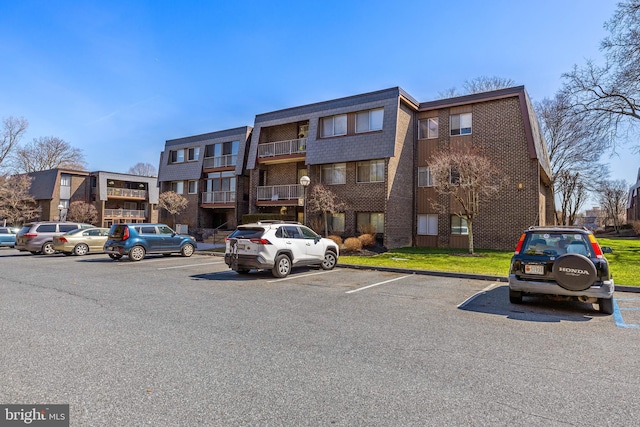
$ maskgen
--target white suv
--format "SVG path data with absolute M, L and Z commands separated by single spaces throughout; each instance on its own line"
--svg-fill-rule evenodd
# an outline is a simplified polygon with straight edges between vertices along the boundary
M 334 269 L 339 255 L 338 245 L 332 240 L 323 238 L 307 227 L 297 222 L 269 222 L 265 221 L 252 224 L 240 225 L 226 240 L 225 263 L 232 269 L 241 274 L 246 274 L 252 269 L 271 269 L 273 275 L 280 278 L 286 277 L 294 266 L 302 266 L 317 265 L 326 270 Z

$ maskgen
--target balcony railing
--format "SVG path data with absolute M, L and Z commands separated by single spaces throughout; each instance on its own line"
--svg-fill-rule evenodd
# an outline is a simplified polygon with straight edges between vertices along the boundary
M 297 154 L 302 153 L 306 153 L 307 142 L 307 138 L 296 139 L 283 141 L 259 144 L 258 147 L 258 156 L 261 158 Z
M 216 191 L 212 192 L 202 192 L 202 204 L 224 204 L 231 203 L 235 202 L 235 191 Z
M 226 155 L 215 157 L 208 157 L 204 158 L 203 167 L 206 168 L 219 168 L 233 166 L 237 165 L 237 154 L 229 154 L 231 155 Z
M 304 194 L 303 186 L 299 184 L 293 184 L 290 185 L 261 186 L 257 188 L 257 197 L 258 201 L 264 201 L 293 200 L 302 198 Z
M 118 188 L 108 187 L 107 190 L 107 195 L 110 196 L 125 197 L 138 198 L 147 199 L 147 190 L 138 190 L 122 188 Z
M 117 209 L 104 209 L 104 216 L 110 218 L 146 218 L 146 210 L 139 210 Z

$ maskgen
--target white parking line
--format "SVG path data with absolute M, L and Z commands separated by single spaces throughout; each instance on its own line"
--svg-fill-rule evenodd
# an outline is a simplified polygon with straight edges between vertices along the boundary
M 295 275 L 280 279 L 267 281 L 267 283 L 272 283 L 289 280 L 306 277 L 322 274 L 331 273 L 337 271 L 335 270 L 329 270 L 327 271 L 322 271 L 320 272 L 301 275 Z
M 376 283 L 352 290 L 345 292 L 348 294 L 358 292 L 362 290 L 363 290 L 374 287 L 391 282 L 403 279 L 409 277 L 411 277 L 411 275 L 406 275 L 404 276 L 403 276 L 388 280 L 381 282 Z
M 206 265 L 222 264 L 223 262 L 224 261 L 219 261 L 217 262 L 202 263 L 196 264 L 192 264 L 175 266 L 158 268 L 158 270 L 164 270 L 175 269 L 193 267 L 201 266 Z
M 457 308 L 461 308 L 472 301 L 479 296 L 485 294 L 494 288 L 498 286 L 500 286 L 504 284 L 499 282 L 497 283 L 493 283 L 482 290 L 471 296 L 457 306 Z

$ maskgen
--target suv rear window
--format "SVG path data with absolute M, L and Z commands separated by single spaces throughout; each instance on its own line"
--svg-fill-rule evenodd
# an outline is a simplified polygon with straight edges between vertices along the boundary
M 240 228 L 235 230 L 228 238 L 241 238 L 248 239 L 257 238 L 261 238 L 265 230 L 259 226 L 254 228 Z
M 566 253 L 577 253 L 588 257 L 592 257 L 591 246 L 588 241 L 586 235 L 579 233 L 543 233 L 531 233 L 522 253 L 529 255 L 560 255 Z
M 73 224 L 59 224 L 59 231 L 62 232 L 66 232 L 74 230 L 78 228 L 78 226 Z
M 126 225 L 113 225 L 110 230 L 109 233 L 109 238 L 116 239 L 122 239 L 122 238 L 127 227 Z

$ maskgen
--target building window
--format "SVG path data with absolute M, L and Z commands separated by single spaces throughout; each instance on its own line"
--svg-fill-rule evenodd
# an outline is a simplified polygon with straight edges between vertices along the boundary
M 192 180 L 193 181 L 188 181 L 188 193 L 191 194 L 196 194 L 198 190 L 198 181 Z
M 438 235 L 438 214 L 418 214 L 417 219 L 418 219 L 417 228 L 417 235 Z
M 237 157 L 239 149 L 239 141 L 230 141 L 228 142 L 212 144 L 205 146 L 205 153 L 204 168 L 215 168 L 233 166 L 237 165 Z
M 67 174 L 61 174 L 60 181 L 60 185 L 62 186 L 66 186 L 70 187 L 71 185 L 71 175 Z
M 180 149 L 178 150 L 172 150 L 170 151 L 170 155 L 169 162 L 172 163 L 180 163 L 184 162 L 184 149 Z
M 450 116 L 450 136 L 470 134 L 472 133 L 472 113 L 464 113 Z
M 356 223 L 358 231 L 365 233 L 371 232 L 372 233 L 384 233 L 384 213 L 357 213 Z
M 69 200 L 67 199 L 60 199 L 60 203 L 59 204 L 63 206 L 63 209 L 68 209 L 69 207 Z
M 384 160 L 373 160 L 369 161 L 362 161 L 357 163 L 357 182 L 361 183 L 376 182 L 384 182 L 384 172 L 385 164 Z
M 188 148 L 188 161 L 197 161 L 199 157 L 199 153 L 200 149 L 199 147 Z
M 418 139 L 430 139 L 438 137 L 438 118 L 429 118 L 425 119 L 418 120 L 419 128 L 419 132 Z
M 334 164 L 323 165 L 321 171 L 321 183 L 329 185 L 342 184 L 346 184 L 346 163 L 338 163 Z
M 345 213 L 334 213 L 329 215 L 328 219 L 329 225 L 329 232 L 339 234 L 344 233 L 345 229 Z
M 429 167 L 419 167 L 418 170 L 418 187 L 432 187 L 433 185 L 433 179 Z
M 347 114 L 326 117 L 321 119 L 321 137 L 327 137 L 343 135 L 347 135 Z
M 378 130 L 382 130 L 383 126 L 383 115 L 384 110 L 382 108 L 366 111 L 356 113 L 356 133 L 374 131 Z
M 451 235 L 468 235 L 468 228 L 466 219 L 460 217 L 456 215 L 451 215 Z
M 236 186 L 236 177 L 234 172 L 229 171 L 225 172 L 216 172 L 207 174 L 206 187 L 206 192 L 216 192 L 220 191 L 235 192 Z
M 172 182 L 171 183 L 171 191 L 173 191 L 178 194 L 183 194 L 183 181 L 174 181 Z

